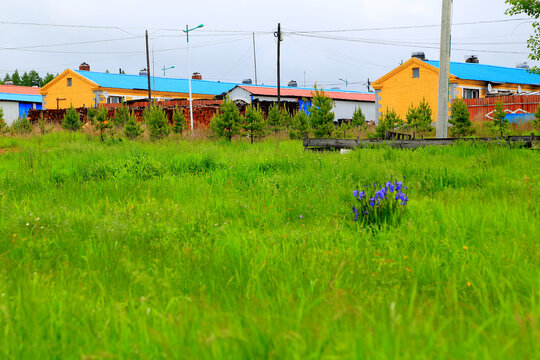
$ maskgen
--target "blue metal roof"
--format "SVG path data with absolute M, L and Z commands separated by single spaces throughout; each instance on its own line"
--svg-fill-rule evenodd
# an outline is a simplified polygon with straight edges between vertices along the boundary
M 530 73 L 525 69 L 515 68 L 511 68 L 480 64 L 468 63 L 459 63 L 451 62 L 450 69 L 451 74 L 461 79 L 470 80 L 485 81 L 495 83 L 527 84 L 532 85 L 540 85 L 540 75 L 536 74 Z M 439 66 L 439 61 L 426 61 L 426 63 L 438 68 Z
M 42 96 L 40 95 L 34 95 L 18 94 L 4 93 L 0 93 L 0 101 L 13 101 L 20 102 L 37 103 L 41 104 L 42 102 Z
M 107 73 L 92 72 L 76 70 L 77 73 L 101 86 L 99 87 L 108 88 L 130 89 L 147 90 L 148 86 L 147 75 L 134 75 Z M 188 79 L 177 79 L 173 78 L 151 77 L 151 83 L 152 91 L 183 93 L 189 93 Z M 239 84 L 201 80 L 192 80 L 192 93 L 196 94 L 219 95 L 232 89 Z

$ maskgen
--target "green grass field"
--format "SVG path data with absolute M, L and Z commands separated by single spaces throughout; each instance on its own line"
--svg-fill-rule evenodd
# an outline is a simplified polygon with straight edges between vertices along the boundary
M 540 308 L 539 153 L 531 150 L 471 144 L 418 150 L 364 149 L 349 154 L 304 152 L 300 142 L 270 140 L 252 145 L 238 139 L 231 144 L 201 141 L 127 142 L 106 145 L 80 134 L 52 133 L 43 137 L 0 138 L 0 358 L 7 359 L 421 359 L 539 359 L 540 349 Z M 365 230 L 351 219 L 352 191 L 359 185 L 390 180 L 406 178 L 410 200 L 402 223 L 375 231 Z

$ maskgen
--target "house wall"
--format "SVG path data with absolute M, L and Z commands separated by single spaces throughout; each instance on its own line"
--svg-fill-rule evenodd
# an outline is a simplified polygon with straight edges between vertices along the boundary
M 67 99 L 59 101 L 59 109 L 68 108 L 72 105 L 76 108 L 81 107 L 90 107 L 94 105 L 94 96 L 92 91 L 96 87 L 76 76 L 72 76 L 71 74 L 63 75 L 60 79 L 47 89 L 46 93 L 42 93 L 44 96 L 44 109 L 57 109 L 57 103 L 56 99 Z M 68 78 L 72 78 L 72 85 L 68 87 Z
M 352 119 L 353 114 L 356 108 L 360 108 L 365 116 L 367 121 L 376 121 L 376 103 L 374 102 L 345 101 L 341 100 L 334 100 L 334 107 L 335 119 Z
M 438 71 L 434 71 L 416 63 L 412 63 L 405 67 L 394 75 L 382 82 L 378 94 L 380 116 L 389 110 L 393 110 L 404 119 L 411 104 L 418 105 L 424 98 L 430 105 L 436 117 L 437 111 L 438 75 Z M 414 79 L 413 75 L 413 68 L 419 68 L 419 77 Z
M 0 101 L 0 108 L 2 108 L 4 115 L 4 119 L 8 125 L 10 125 L 16 120 L 19 118 L 19 103 L 14 101 Z

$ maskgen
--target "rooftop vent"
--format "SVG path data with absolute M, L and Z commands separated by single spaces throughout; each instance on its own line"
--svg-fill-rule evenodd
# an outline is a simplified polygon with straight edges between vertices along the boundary
M 192 79 L 197 80 L 202 80 L 202 75 L 198 72 L 194 72 L 192 76 Z
M 522 69 L 529 69 L 529 66 L 527 62 L 524 62 L 519 64 L 515 67 L 517 68 Z
M 148 70 L 145 68 L 143 68 L 143 69 L 139 71 L 139 75 L 146 75 L 144 76 L 148 75 Z
M 252 81 L 252 79 L 244 79 L 243 81 L 242 79 L 242 84 L 250 84 L 254 83 Z
M 466 59 L 466 63 L 468 63 L 479 64 L 479 60 L 477 56 L 475 55 L 473 55 L 471 56 Z
M 426 56 L 424 52 L 413 52 L 411 56 L 412 58 L 416 58 L 423 61 L 426 61 Z
M 290 82 L 289 80 L 288 86 L 291 87 L 298 87 L 298 85 L 296 81 L 292 80 Z
M 82 71 L 90 71 L 90 65 L 84 62 L 81 65 L 80 63 L 79 70 Z

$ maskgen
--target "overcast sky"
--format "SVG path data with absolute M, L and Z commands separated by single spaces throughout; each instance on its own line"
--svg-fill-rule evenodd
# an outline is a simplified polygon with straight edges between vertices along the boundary
M 258 83 L 276 85 L 276 41 L 273 34 L 279 21 L 285 34 L 282 44 L 282 84 L 295 79 L 300 86 L 312 86 L 315 81 L 327 88 L 337 87 L 354 90 L 366 90 L 364 83 L 369 79 L 373 81 L 409 58 L 414 51 L 424 51 L 429 59 L 439 60 L 440 27 L 432 26 L 440 23 L 442 0 L 336 0 L 332 1 L 282 0 L 267 1 L 257 0 L 154 0 L 149 2 L 137 0 L 84 1 L 74 0 L 3 0 L 0 15 L 0 73 L 2 78 L 6 72 L 36 70 L 42 75 L 48 72 L 56 74 L 68 68 L 76 69 L 83 60 L 91 65 L 91 70 L 117 72 L 120 67 L 128 74 L 135 74 L 146 65 L 144 31 L 148 28 L 156 76 L 163 76 L 162 67 L 176 66 L 166 72 L 166 77 L 187 77 L 186 37 L 181 31 L 188 24 L 192 27 L 202 23 L 205 27 L 190 34 L 192 72 L 199 71 L 204 79 L 237 82 L 247 78 L 255 79 L 252 32 L 255 32 Z M 512 21 L 526 16 L 507 17 L 505 0 L 454 0 L 452 40 L 452 61 L 463 62 L 468 55 L 477 54 L 481 63 L 513 67 L 527 59 L 526 40 L 532 32 L 531 21 Z M 75 25 L 80 27 L 51 27 L 42 24 Z M 33 23 L 42 25 L 25 25 L 12 23 Z M 340 78 L 350 83 L 348 88 Z

